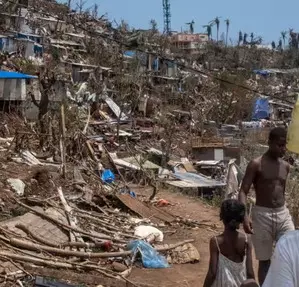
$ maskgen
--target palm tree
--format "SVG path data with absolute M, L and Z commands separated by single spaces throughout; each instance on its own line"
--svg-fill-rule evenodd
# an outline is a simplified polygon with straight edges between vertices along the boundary
M 123 32 L 128 32 L 129 30 L 129 26 L 127 22 L 124 22 L 126 21 L 122 19 L 120 25 L 119 24 L 119 29 Z
M 230 24 L 230 20 L 228 19 L 225 20 L 226 28 L 226 47 L 228 44 L 228 36 Z
M 255 44 L 261 45 L 263 41 L 263 39 L 260 35 L 259 38 L 258 36 L 255 42 Z
M 243 43 L 244 45 L 248 44 L 247 40 L 248 34 L 246 33 L 244 33 L 243 38 Z
M 287 35 L 287 31 L 282 31 L 281 34 L 282 39 L 284 48 L 285 48 L 286 37 Z
M 203 28 L 206 28 L 206 32 L 208 35 L 209 40 L 211 40 L 212 36 L 212 28 L 213 24 L 209 23 L 211 24 L 205 25 L 204 24 Z
M 298 46 L 297 36 L 296 33 L 294 33 L 292 28 L 290 28 L 289 31 L 289 39 L 290 47 L 295 48 L 299 47 Z
M 273 50 L 277 49 L 276 48 L 276 44 L 275 41 L 272 41 L 271 45 Z
M 251 40 L 251 44 L 253 44 L 254 40 L 254 33 L 251 33 L 250 36 Z
M 277 47 L 280 51 L 284 48 L 282 48 L 282 44 L 283 42 L 281 38 L 279 40 L 278 47 Z
M 193 19 L 191 22 L 185 24 L 189 26 L 189 30 L 192 35 L 194 32 L 194 25 L 195 23 Z
M 220 17 L 217 16 L 214 20 L 209 23 L 211 23 L 216 24 L 217 32 L 217 39 L 216 37 L 218 43 L 219 38 L 219 34 L 220 24 Z
M 158 31 L 157 26 L 157 22 L 153 19 L 151 19 L 150 22 L 151 29 L 153 33 L 156 33 Z
M 240 45 L 243 40 L 243 35 L 242 31 L 239 31 L 238 45 Z

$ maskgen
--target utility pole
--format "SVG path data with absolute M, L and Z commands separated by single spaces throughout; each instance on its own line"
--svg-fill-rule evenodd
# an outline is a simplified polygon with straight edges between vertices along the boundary
M 164 33 L 168 35 L 172 34 L 171 33 L 171 19 L 170 4 L 170 0 L 162 0 L 163 8 L 164 26 Z

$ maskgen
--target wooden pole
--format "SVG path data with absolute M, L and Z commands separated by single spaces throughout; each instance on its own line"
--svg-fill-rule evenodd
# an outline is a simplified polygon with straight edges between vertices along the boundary
M 62 163 L 62 175 L 65 179 L 66 175 L 66 159 L 65 142 L 65 114 L 64 103 L 62 103 L 61 106 L 61 130 L 60 143 L 60 147 Z

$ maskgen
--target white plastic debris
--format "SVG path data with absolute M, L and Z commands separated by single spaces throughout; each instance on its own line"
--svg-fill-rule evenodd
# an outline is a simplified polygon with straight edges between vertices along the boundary
M 11 178 L 7 180 L 7 181 L 18 196 L 23 196 L 24 194 L 25 187 L 25 183 L 19 179 L 15 179 Z
M 141 226 L 137 226 L 134 231 L 134 235 L 146 240 L 148 242 L 163 242 L 164 236 L 162 232 L 158 229 L 152 226 L 151 226 L 139 225 Z

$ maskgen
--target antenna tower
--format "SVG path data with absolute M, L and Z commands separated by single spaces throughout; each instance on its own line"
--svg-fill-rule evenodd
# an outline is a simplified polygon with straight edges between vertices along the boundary
M 171 32 L 171 19 L 170 4 L 170 0 L 162 0 L 163 2 L 163 8 L 164 24 L 164 34 L 165 32 L 168 36 Z

